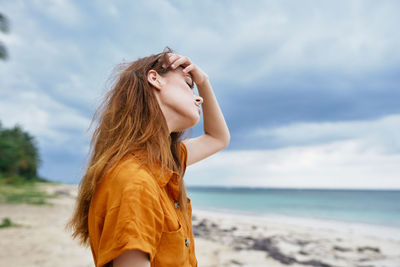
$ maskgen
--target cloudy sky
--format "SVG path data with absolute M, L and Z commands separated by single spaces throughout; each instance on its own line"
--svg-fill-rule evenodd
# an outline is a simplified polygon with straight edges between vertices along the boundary
M 0 34 L 0 39 L 8 48 L 9 60 L 0 63 L 0 119 L 4 127 L 20 125 L 36 137 L 43 162 L 40 171 L 41 175 L 51 180 L 69 183 L 79 183 L 85 165 L 90 134 L 87 130 L 94 111 L 107 89 L 106 82 L 114 66 L 119 63 L 162 51 L 168 45 L 180 54 L 186 55 L 208 73 L 231 132 L 231 144 L 226 150 L 188 168 L 185 178 L 187 185 L 252 186 L 256 187 L 400 189 L 400 37 L 398 33 L 400 1 L 159 1 L 155 0 L 131 1 L 74 1 L 70 0 L 0 1 L 0 11 L 10 19 L 10 34 Z M 202 123 L 193 128 L 193 136 L 201 135 Z

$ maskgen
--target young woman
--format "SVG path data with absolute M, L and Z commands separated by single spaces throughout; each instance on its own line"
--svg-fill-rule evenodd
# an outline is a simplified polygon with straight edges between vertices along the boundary
M 192 211 L 190 199 L 186 195 L 183 177 L 186 167 L 207 157 L 227 147 L 230 139 L 230 134 L 206 73 L 204 72 L 187 57 L 175 54 L 168 48 L 162 53 L 138 59 L 124 67 L 117 77 L 113 87 L 96 113 L 94 119 L 98 118 L 98 125 L 92 137 L 89 165 L 80 185 L 75 211 L 68 226 L 73 229 L 73 238 L 78 237 L 83 245 L 90 245 L 96 266 L 131 267 L 159 266 L 163 267 L 198 266 L 195 254 L 191 219 Z M 183 132 L 198 123 L 201 111 L 200 106 L 203 110 L 204 134 L 198 137 L 182 140 Z M 194 94 L 194 85 L 196 83 L 200 97 Z

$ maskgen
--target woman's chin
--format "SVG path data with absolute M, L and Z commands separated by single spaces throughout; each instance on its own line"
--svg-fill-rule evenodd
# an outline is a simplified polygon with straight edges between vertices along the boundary
M 190 127 L 192 127 L 198 124 L 200 120 L 200 114 L 199 114 L 194 118 L 193 123 L 194 124 Z
M 181 125 L 181 127 L 179 127 L 178 131 L 184 131 L 188 129 L 193 127 L 199 123 L 200 119 L 200 115 L 193 117 L 184 124 L 186 125 Z

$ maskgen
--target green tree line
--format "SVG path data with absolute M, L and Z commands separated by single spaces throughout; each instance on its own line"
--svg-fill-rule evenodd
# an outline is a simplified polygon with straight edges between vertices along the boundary
M 38 175 L 37 171 L 41 162 L 36 141 L 34 137 L 27 132 L 23 131 L 19 125 L 9 129 L 3 128 L 0 121 L 0 177 L 6 178 L 19 177 L 28 180 L 41 180 Z

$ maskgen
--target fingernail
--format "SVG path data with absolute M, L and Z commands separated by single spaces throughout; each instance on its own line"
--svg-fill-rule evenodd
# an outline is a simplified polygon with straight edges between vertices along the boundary
M 173 68 L 175 68 L 175 65 L 173 64 L 170 66 Z

